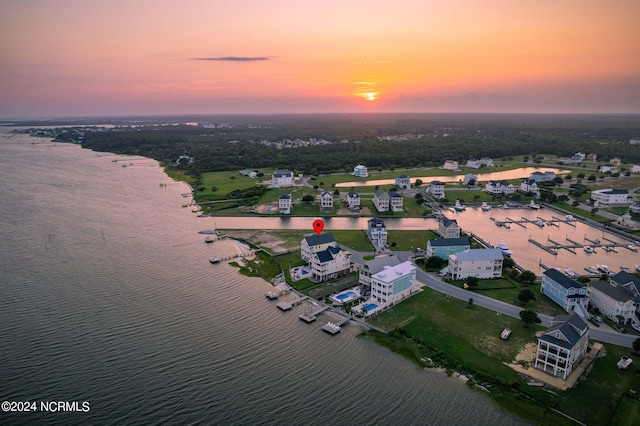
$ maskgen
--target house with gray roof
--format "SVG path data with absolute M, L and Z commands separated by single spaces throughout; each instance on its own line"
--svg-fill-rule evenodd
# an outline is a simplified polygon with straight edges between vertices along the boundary
M 316 252 L 325 250 L 329 247 L 337 247 L 337 243 L 331 233 L 321 233 L 320 235 L 312 234 L 304 237 L 301 242 L 301 257 L 305 262 L 309 262 L 312 254 Z
M 449 255 L 464 251 L 470 249 L 470 242 L 468 238 L 462 237 L 458 238 L 440 238 L 427 241 L 426 256 L 427 257 L 437 256 L 445 260 L 449 259 Z
M 279 213 L 282 214 L 289 214 L 291 213 L 292 203 L 292 198 L 290 193 L 286 193 L 288 194 L 282 194 L 279 198 L 278 203 Z
M 401 263 L 400 259 L 395 255 L 388 256 L 380 256 L 366 262 L 364 264 L 359 271 L 359 283 L 363 290 L 362 294 L 366 294 L 366 292 L 370 290 L 372 276 L 384 270 L 385 267 L 393 267 Z
M 589 327 L 581 317 L 575 313 L 571 315 L 564 315 L 555 317 L 552 321 L 552 325 L 538 339 L 538 345 L 534 367 L 554 376 L 560 376 L 564 381 L 585 356 L 588 347 Z
M 381 249 L 387 246 L 387 237 L 388 235 L 386 226 L 383 220 L 378 218 L 373 218 L 368 221 L 367 235 L 373 245 Z
M 294 175 L 292 171 L 284 169 L 280 169 L 273 172 L 272 177 L 272 181 L 270 186 L 276 188 L 293 186 Z
M 630 323 L 638 322 L 636 315 L 636 304 L 639 299 L 633 291 L 621 285 L 598 280 L 589 283 L 589 289 L 590 297 L 589 304 L 593 307 L 598 309 L 602 315 L 614 321 L 618 322 L 618 315 L 624 318 L 624 323 Z
M 455 219 L 450 219 L 444 216 L 439 219 L 438 226 L 438 234 L 444 238 L 459 238 L 461 233 L 460 227 Z
M 399 175 L 395 180 L 394 185 L 400 189 L 410 189 L 411 186 L 410 181 L 410 177 L 406 175 Z
M 471 249 L 450 255 L 449 254 L 448 269 L 448 273 L 453 280 L 461 280 L 472 276 L 481 279 L 497 278 L 502 276 L 502 269 L 504 257 L 500 249 Z
M 349 274 L 352 270 L 352 266 L 350 260 L 351 253 L 335 246 L 329 246 L 327 249 L 312 253 L 309 262 L 309 268 L 311 273 L 312 279 L 321 282 Z
M 621 271 L 609 278 L 614 283 L 624 287 L 632 291 L 635 295 L 640 297 L 640 279 L 634 275 L 625 271 Z
M 541 288 L 541 292 L 564 309 L 566 311 L 570 313 L 576 312 L 583 318 L 588 319 L 589 315 L 587 311 L 587 307 L 589 302 L 588 289 L 580 283 L 570 278 L 561 272 L 555 269 L 548 269 L 543 274 Z

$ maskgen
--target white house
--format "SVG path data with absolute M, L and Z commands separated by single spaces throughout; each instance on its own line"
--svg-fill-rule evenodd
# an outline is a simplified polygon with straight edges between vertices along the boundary
M 460 228 L 455 219 L 449 219 L 443 215 L 439 220 L 438 225 L 438 234 L 444 238 L 460 238 Z
M 354 169 L 353 175 L 357 177 L 368 177 L 368 174 L 367 167 L 363 165 L 357 165 Z
M 534 367 L 554 376 L 561 376 L 564 381 L 586 354 L 588 345 L 589 326 L 576 314 L 569 316 L 565 315 L 555 317 L 552 321 L 551 327 L 538 338 L 538 345 Z
M 532 179 L 523 179 L 520 186 L 518 190 L 523 193 L 531 193 L 535 194 L 536 198 L 540 196 L 540 193 L 539 188 L 536 181 Z
M 311 254 L 317 252 L 325 250 L 330 247 L 337 247 L 337 243 L 331 233 L 321 233 L 320 235 L 312 234 L 304 237 L 301 242 L 301 258 L 306 262 L 310 261 Z
M 619 206 L 624 205 L 628 205 L 631 203 L 628 199 L 628 190 L 612 189 L 600 189 L 598 190 L 593 190 L 591 193 L 591 197 L 596 207 L 601 206 L 611 206 L 615 205 Z
M 471 249 L 466 251 L 449 255 L 448 272 L 453 280 L 457 280 L 464 279 L 471 276 L 481 279 L 497 278 L 502 276 L 502 267 L 504 257 L 500 249 Z
M 617 321 L 618 314 L 624 318 L 624 323 L 629 323 L 638 322 L 636 315 L 636 294 L 631 290 L 621 285 L 598 280 L 589 283 L 590 300 L 589 304 L 598 309 L 602 315 L 612 320 Z
M 373 218 L 368 221 L 367 235 L 373 245 L 378 247 L 383 248 L 387 245 L 387 229 L 385 224 L 383 220 L 377 218 Z
M 608 163 L 600 166 L 598 170 L 600 174 L 601 173 L 612 173 L 610 174 L 618 173 L 618 167 L 610 163 Z
M 346 196 L 346 201 L 349 209 L 353 211 L 359 210 L 360 208 L 360 198 L 359 194 L 353 191 L 350 191 Z
M 372 276 L 382 271 L 385 267 L 389 266 L 391 267 L 401 264 L 400 260 L 395 254 L 390 256 L 380 256 L 366 262 L 359 270 L 359 284 L 362 286 L 363 294 L 370 290 Z
M 483 157 L 480 159 L 480 163 L 482 166 L 489 167 L 494 167 L 494 164 L 492 159 L 488 157 Z
M 394 191 L 389 191 L 389 206 L 390 210 L 394 212 L 403 211 L 403 196 L 400 194 Z
M 320 198 L 321 210 L 324 212 L 329 212 L 333 210 L 333 194 L 326 190 L 321 193 Z
M 409 176 L 405 175 L 400 175 L 402 176 L 398 176 L 395 180 L 395 186 L 399 188 L 400 189 L 410 189 L 411 185 Z
M 446 160 L 443 166 L 444 169 L 447 170 L 459 170 L 459 166 L 457 161 L 451 160 Z
M 431 181 L 427 190 L 435 199 L 445 198 L 445 190 L 444 192 L 445 185 L 441 181 Z
M 344 250 L 338 247 L 331 246 L 324 250 L 312 253 L 309 260 L 309 268 L 313 279 L 321 282 L 339 277 L 350 273 L 352 269 L 350 259 L 351 253 Z
M 473 182 L 474 186 L 478 184 L 478 176 L 474 174 L 465 174 L 463 179 L 463 183 L 464 185 L 468 185 Z
M 292 171 L 282 169 L 284 170 L 276 170 L 272 175 L 272 181 L 271 186 L 276 188 L 283 187 L 288 187 L 293 185 L 294 176 Z
M 284 194 L 279 197 L 278 204 L 278 210 L 280 214 L 291 214 L 292 202 L 290 193 L 286 194 Z
M 638 214 L 640 214 L 640 201 L 635 201 L 629 206 L 629 210 L 633 213 Z
M 407 261 L 394 266 L 385 266 L 382 271 L 375 274 L 371 277 L 371 294 L 370 299 L 386 306 L 390 306 L 400 301 L 410 295 L 416 276 L 416 267 L 410 262 Z
M 479 169 L 481 165 L 480 160 L 476 159 L 469 159 L 468 161 L 467 159 L 466 167 L 470 168 Z
M 488 181 L 485 185 L 485 191 L 492 195 L 503 195 L 508 196 L 512 195 L 515 191 L 515 187 L 509 182 L 505 180 L 499 181 Z
M 373 201 L 376 208 L 379 212 L 384 212 L 389 211 L 390 207 L 390 200 L 389 193 L 378 190 L 374 193 L 374 197 Z
M 633 173 L 640 173 L 640 164 L 635 164 L 631 167 L 630 172 Z

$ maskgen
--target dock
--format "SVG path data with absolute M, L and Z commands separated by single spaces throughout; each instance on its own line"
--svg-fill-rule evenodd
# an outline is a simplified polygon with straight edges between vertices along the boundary
M 332 335 L 334 335 L 340 332 L 343 325 L 347 323 L 352 319 L 350 318 L 342 318 L 341 320 L 335 323 L 330 321 L 326 323 L 326 324 L 322 326 L 322 330 Z
M 283 311 L 287 311 L 298 305 L 308 298 L 308 296 L 304 296 L 292 302 L 280 302 L 276 305 L 279 309 Z
M 555 249 L 555 243 L 554 246 L 546 246 L 543 244 L 529 237 L 528 241 L 533 244 L 542 249 L 553 255 L 557 255 L 558 254 L 556 250 Z
M 310 323 L 315 321 L 317 320 L 317 316 L 326 310 L 329 309 L 329 306 L 324 306 L 319 308 L 312 312 L 299 315 L 299 319 L 306 322 L 306 323 Z

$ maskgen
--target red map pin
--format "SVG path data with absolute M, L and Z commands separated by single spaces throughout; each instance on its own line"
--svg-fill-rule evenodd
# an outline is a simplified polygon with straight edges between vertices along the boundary
M 318 219 L 313 222 L 313 228 L 317 235 L 319 236 L 322 231 L 324 227 L 324 223 L 323 221 Z

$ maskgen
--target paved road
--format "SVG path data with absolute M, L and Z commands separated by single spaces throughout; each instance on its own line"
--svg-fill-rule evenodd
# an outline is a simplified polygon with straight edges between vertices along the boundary
M 522 307 L 509 304 L 483 295 L 479 293 L 463 289 L 452 285 L 445 282 L 435 274 L 426 272 L 418 267 L 416 276 L 417 281 L 439 292 L 461 300 L 467 300 L 472 297 L 474 304 L 520 320 L 519 312 L 522 311 Z M 634 335 L 622 334 L 615 331 L 599 328 L 589 324 L 590 328 L 589 334 L 591 339 L 626 347 L 632 347 L 632 343 L 638 337 Z M 372 252 L 359 252 L 341 245 L 342 248 L 351 252 L 353 262 L 361 264 L 365 262 L 362 256 L 370 256 Z M 403 261 L 410 260 L 414 253 L 410 251 L 401 251 L 399 252 L 388 252 L 385 254 L 393 254 L 399 257 Z M 552 317 L 547 315 L 539 314 L 538 315 L 542 321 L 541 324 L 546 327 L 550 327 Z

